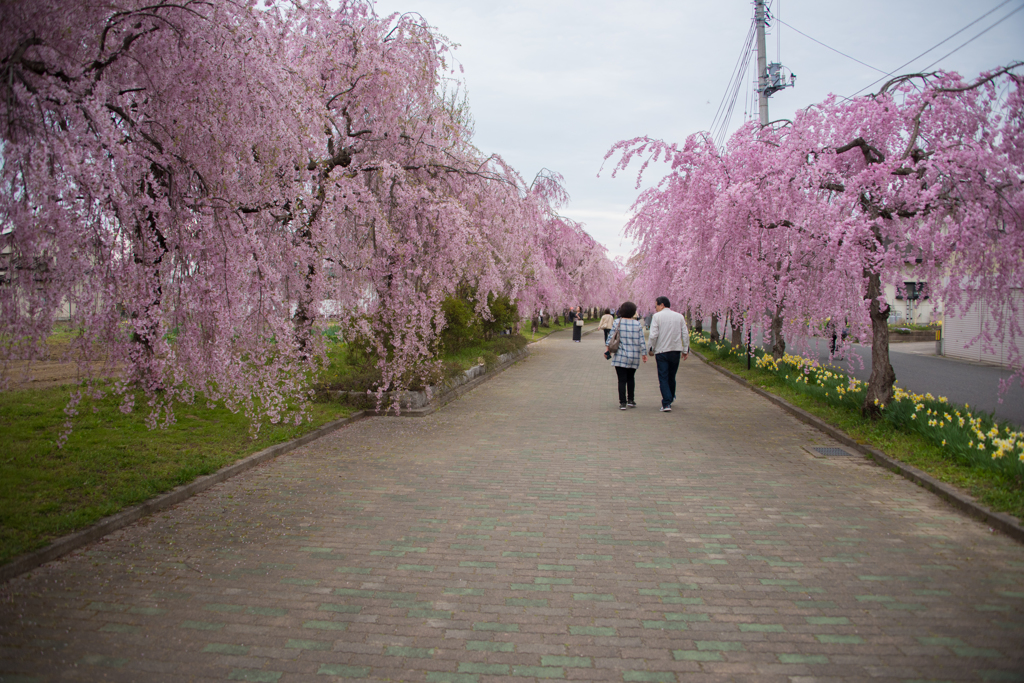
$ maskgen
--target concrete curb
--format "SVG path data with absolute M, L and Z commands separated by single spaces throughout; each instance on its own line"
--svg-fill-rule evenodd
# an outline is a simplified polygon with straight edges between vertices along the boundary
M 298 448 L 368 415 L 364 411 L 360 411 L 348 417 L 333 421 L 299 438 L 272 446 L 246 457 L 211 474 L 202 476 L 191 482 L 132 507 L 105 518 L 89 527 L 60 538 L 42 549 L 23 555 L 0 567 L 0 584 L 8 580 L 97 540 L 144 517 L 177 504 L 213 486 L 269 460 Z
M 402 415 L 409 413 L 413 415 L 429 414 L 431 406 L 447 403 L 449 394 L 464 385 L 494 370 L 494 365 L 489 371 L 485 364 L 481 363 L 470 368 L 458 376 L 439 384 L 430 386 L 423 390 L 407 390 L 396 392 L 386 392 L 384 401 L 389 407 L 384 413 L 377 413 L 376 408 L 371 409 L 376 414 L 397 414 L 390 407 L 397 397 Z M 350 399 L 365 400 L 374 395 L 363 391 L 330 390 L 329 394 L 333 399 L 340 400 Z M 525 348 L 497 356 L 496 367 L 504 369 L 510 360 L 515 361 L 529 352 Z
M 883 467 L 897 473 L 939 496 L 957 508 L 997 529 L 1019 542 L 1024 543 L 1024 526 L 1011 515 L 993 511 L 978 502 L 965 492 L 942 482 L 914 467 L 903 463 L 870 446 L 860 443 L 844 432 L 813 415 L 762 389 L 724 368 L 708 361 L 702 354 L 692 351 L 705 364 L 767 399 L 802 421 L 816 428 L 846 446 L 864 455 Z
M 102 519 L 91 526 L 60 538 L 42 549 L 20 556 L 0 567 L 0 584 L 78 549 L 154 513 L 171 507 L 215 485 L 265 462 L 333 432 L 346 425 L 363 418 L 379 414 L 369 411 L 360 411 L 348 417 L 331 422 L 299 438 L 269 447 L 225 467 L 142 503 Z M 440 396 L 427 407 L 419 410 L 403 410 L 401 416 L 421 416 L 428 415 L 444 405 L 486 381 L 529 354 L 529 350 L 525 348 L 494 368 Z M 381 416 L 394 414 L 380 413 Z
M 429 415 L 445 405 L 480 385 L 529 355 L 529 345 L 516 352 L 507 354 L 508 358 L 486 371 L 466 382 L 458 385 L 438 396 L 423 408 L 409 409 L 402 409 L 400 413 L 389 410 L 382 413 L 369 413 L 373 415 L 377 415 L 397 417 L 420 417 Z

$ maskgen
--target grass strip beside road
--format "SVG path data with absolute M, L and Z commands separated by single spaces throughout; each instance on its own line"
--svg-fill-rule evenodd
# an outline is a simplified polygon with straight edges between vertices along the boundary
M 263 424 L 257 439 L 251 439 L 249 418 L 220 407 L 209 409 L 200 397 L 193 405 L 174 405 L 175 423 L 169 427 L 150 430 L 146 425 L 145 406 L 127 415 L 119 411 L 120 399 L 111 395 L 96 401 L 84 399 L 73 419 L 73 430 L 62 450 L 57 448 L 72 385 L 0 392 L 0 437 L 6 446 L 0 454 L 0 564 L 44 546 L 59 537 L 80 530 L 106 517 L 218 470 L 264 448 L 297 438 L 359 409 L 333 400 L 315 401 L 309 407 L 311 421 L 298 426 Z M 362 391 L 380 378 L 375 359 L 346 353 L 344 344 L 336 342 L 325 377 L 331 382 L 361 384 Z M 446 372 L 458 374 L 482 361 L 489 366 L 497 363 L 499 355 L 525 346 L 525 340 L 504 338 L 480 343 L 440 358 Z M 364 403 L 372 410 L 376 403 L 368 398 Z
M 560 324 L 550 323 L 550 327 L 541 327 L 535 333 L 531 331 L 531 323 L 528 318 L 522 321 L 520 334 L 527 339 L 528 342 L 532 342 L 537 341 L 555 332 L 563 330 L 571 330 L 574 324 Z M 598 319 L 587 319 L 584 324 L 590 324 L 598 322 Z
M 969 465 L 953 458 L 941 447 L 919 434 L 901 430 L 883 420 L 876 421 L 863 417 L 858 411 L 824 402 L 798 390 L 772 373 L 752 367 L 748 372 L 745 361 L 732 357 L 715 357 L 713 349 L 700 344 L 693 344 L 694 348 L 707 358 L 708 362 L 721 366 L 758 387 L 780 397 L 843 431 L 859 443 L 869 445 L 902 462 L 922 470 L 942 482 L 957 487 L 991 509 L 1013 515 L 1024 521 L 1024 486 L 1020 480 L 1003 472 Z
M 269 446 L 296 438 L 334 420 L 347 416 L 354 410 L 337 404 L 313 403 L 310 408 L 311 421 L 300 425 L 264 425 L 256 439 L 251 439 L 249 421 L 244 414 L 234 414 L 224 408 L 208 409 L 201 403 L 174 406 L 178 422 L 165 429 L 147 429 L 145 408 L 123 415 L 116 396 L 83 403 L 64 449 L 55 446 L 63 427 L 63 412 L 68 403 L 69 385 L 51 388 L 0 392 L 0 433 L 5 444 L 0 459 L 0 565 L 17 556 L 43 547 L 56 538 L 86 527 L 107 516 L 210 473 Z

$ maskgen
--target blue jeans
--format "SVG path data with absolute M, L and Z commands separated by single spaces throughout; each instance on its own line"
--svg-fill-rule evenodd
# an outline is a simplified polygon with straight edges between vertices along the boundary
M 662 353 L 656 354 L 655 358 L 657 367 L 660 389 L 662 397 L 662 407 L 669 407 L 675 399 L 676 391 L 676 375 L 680 363 L 681 355 L 681 351 L 671 351 Z

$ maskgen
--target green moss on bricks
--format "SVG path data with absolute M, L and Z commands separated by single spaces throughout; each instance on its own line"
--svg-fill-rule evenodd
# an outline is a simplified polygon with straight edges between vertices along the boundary
M 497 622 L 477 622 L 473 624 L 473 631 L 515 632 L 519 632 L 519 628 L 518 624 L 509 624 Z
M 498 652 L 515 652 L 514 643 L 485 641 L 466 641 L 466 650 L 475 651 Z

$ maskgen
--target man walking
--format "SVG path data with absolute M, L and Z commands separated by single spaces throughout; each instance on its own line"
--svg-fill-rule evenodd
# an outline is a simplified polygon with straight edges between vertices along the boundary
M 689 352 L 689 332 L 683 315 L 671 310 L 669 298 L 660 295 L 656 300 L 656 311 L 651 320 L 649 338 L 650 354 L 655 356 L 662 399 L 661 412 L 670 412 L 672 404 L 676 396 L 676 376 L 681 357 L 685 361 Z

